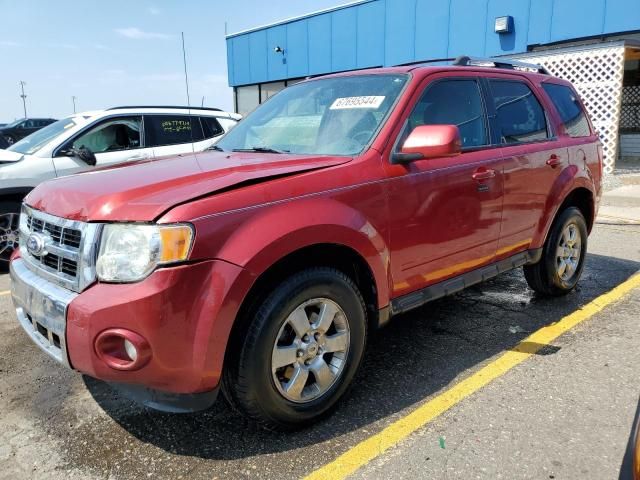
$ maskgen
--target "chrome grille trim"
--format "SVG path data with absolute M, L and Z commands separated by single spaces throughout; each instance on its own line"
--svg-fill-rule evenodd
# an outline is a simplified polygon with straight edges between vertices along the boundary
M 96 281 L 95 264 L 97 256 L 98 242 L 101 231 L 102 225 L 70 220 L 54 216 L 23 205 L 20 221 L 20 252 L 28 269 L 46 279 L 58 285 L 76 292 L 80 292 Z M 26 240 L 32 232 L 47 232 L 51 239 L 46 248 L 48 254 L 41 257 L 32 256 L 26 247 Z

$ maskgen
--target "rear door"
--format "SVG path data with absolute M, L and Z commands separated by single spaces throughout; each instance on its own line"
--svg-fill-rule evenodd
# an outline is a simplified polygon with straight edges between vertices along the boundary
M 504 258 L 529 248 L 543 214 L 548 196 L 553 184 L 565 165 L 568 165 L 568 151 L 552 130 L 551 124 L 543 106 L 543 102 L 536 94 L 533 86 L 526 78 L 509 75 L 500 76 L 496 76 L 485 80 L 487 86 L 489 110 L 495 135 L 494 141 L 502 146 L 504 181 L 504 193 L 503 216 L 500 240 L 498 246 L 497 259 Z
M 599 185 L 602 173 L 601 157 L 598 151 L 599 140 L 592 128 L 578 95 L 573 88 L 567 85 L 545 82 L 541 86 L 549 97 L 557 112 L 561 122 L 569 152 L 569 161 L 581 168 L 588 166 L 597 186 Z
M 154 156 L 158 157 L 190 153 L 197 150 L 194 144 L 198 144 L 204 140 L 203 130 L 198 116 L 192 116 L 180 114 L 160 114 L 156 115 L 145 115 L 145 137 L 148 145 L 153 148 Z
M 499 148 L 492 148 L 486 111 L 478 78 L 462 75 L 455 78 L 437 76 L 427 85 L 406 121 L 406 125 L 396 145 L 396 150 L 412 129 L 419 125 L 440 124 L 457 124 L 461 134 L 463 153 L 455 157 L 426 159 L 388 167 L 389 175 L 393 177 L 389 183 L 391 265 L 394 296 L 405 294 L 490 263 L 494 260 L 500 230 L 503 183 Z

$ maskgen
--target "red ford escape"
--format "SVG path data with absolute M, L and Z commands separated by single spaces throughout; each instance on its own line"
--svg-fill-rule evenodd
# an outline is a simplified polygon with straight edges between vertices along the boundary
M 35 343 L 63 365 L 111 384 L 151 407 L 172 411 L 191 411 L 209 407 L 221 389 L 232 404 L 268 428 L 291 429 L 312 423 L 332 409 L 348 388 L 362 360 L 368 331 L 386 323 L 391 317 L 521 265 L 530 287 L 541 294 L 561 295 L 573 290 L 580 277 L 601 191 L 602 153 L 599 140 L 573 87 L 536 66 L 500 60 L 481 61 L 462 57 L 449 66 L 413 66 L 367 70 L 312 79 L 289 87 L 259 107 L 208 152 L 65 177 L 42 184 L 27 196 L 19 222 L 20 248 L 11 261 L 12 290 L 18 320 Z

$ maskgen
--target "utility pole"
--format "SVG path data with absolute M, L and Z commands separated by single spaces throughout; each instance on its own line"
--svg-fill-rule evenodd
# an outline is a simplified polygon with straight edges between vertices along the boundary
M 24 118 L 28 118 L 27 117 L 26 100 L 27 96 L 24 91 L 24 87 L 27 83 L 21 80 L 19 83 L 21 87 L 21 93 L 20 97 L 21 97 L 23 102 Z
M 202 99 L 201 103 L 201 107 L 205 106 L 204 105 L 205 96 L 203 96 Z
M 76 102 L 75 102 L 77 97 L 76 96 L 72 96 L 73 108 L 73 112 L 75 115 L 76 111 Z

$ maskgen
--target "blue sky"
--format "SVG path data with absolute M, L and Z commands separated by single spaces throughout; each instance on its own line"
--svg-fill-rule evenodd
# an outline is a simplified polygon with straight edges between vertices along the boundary
M 227 83 L 225 32 L 225 22 L 230 33 L 345 3 L 345 0 L 197 0 L 187 1 L 101 0 L 0 0 L 0 124 L 23 116 L 18 81 L 25 80 L 28 115 L 60 118 L 73 112 L 72 98 L 75 94 L 78 111 L 128 104 L 186 104 L 180 33 L 185 32 L 192 104 L 199 104 L 204 95 L 206 105 L 232 110 L 232 92 Z

